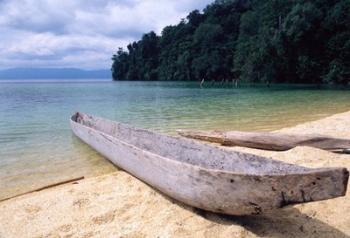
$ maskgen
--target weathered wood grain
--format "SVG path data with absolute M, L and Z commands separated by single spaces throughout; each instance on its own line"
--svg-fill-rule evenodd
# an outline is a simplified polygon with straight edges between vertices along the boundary
M 266 150 L 283 151 L 288 150 L 297 146 L 308 146 L 331 151 L 342 151 L 350 148 L 350 140 L 331 137 L 327 136 L 310 134 L 308 135 L 301 135 L 277 133 L 263 132 L 253 132 L 231 131 L 226 132 L 222 131 L 209 131 L 187 130 L 178 130 L 178 133 L 182 136 L 189 138 L 207 141 L 221 144 L 227 146 L 239 146 Z
M 334 198 L 345 195 L 349 174 L 346 168 L 326 168 L 314 169 L 286 163 L 254 155 L 227 150 L 188 139 L 163 135 L 147 130 L 139 129 L 123 124 L 91 116 L 81 113 L 77 113 L 71 117 L 71 127 L 75 135 L 103 155 L 113 163 L 156 189 L 173 198 L 188 205 L 214 212 L 236 215 L 259 214 L 288 205 Z

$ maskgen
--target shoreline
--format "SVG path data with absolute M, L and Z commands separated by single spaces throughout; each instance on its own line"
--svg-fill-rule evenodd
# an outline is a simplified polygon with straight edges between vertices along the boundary
M 173 237 L 177 236 L 188 237 L 210 237 L 214 236 L 255 237 L 263 236 L 274 237 L 346 237 L 350 236 L 350 202 L 349 186 L 347 196 L 330 200 L 297 205 L 281 209 L 273 213 L 260 216 L 237 217 L 225 216 L 203 211 L 184 205 L 165 196 L 123 171 L 117 171 L 113 173 L 80 181 L 73 184 L 67 184 L 8 200 L 0 203 L 0 237 L 32 237 Z M 266 151 L 237 147 L 231 149 L 268 157 L 309 167 L 347 167 L 350 171 L 350 155 L 336 154 L 309 147 L 298 147 L 288 151 L 280 152 Z M 345 138 L 350 138 L 350 111 L 279 130 L 288 133 L 316 133 Z

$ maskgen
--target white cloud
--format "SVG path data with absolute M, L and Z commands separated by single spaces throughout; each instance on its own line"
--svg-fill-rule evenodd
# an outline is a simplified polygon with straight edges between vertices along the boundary
M 109 68 L 111 63 L 110 58 L 120 45 L 125 47 L 128 43 L 141 37 L 142 34 L 153 30 L 159 33 L 164 26 L 177 23 L 191 11 L 195 9 L 201 9 L 213 0 L 210 0 L 116 0 L 8 0 L 0 1 L 0 68 L 17 67 L 72 67 L 95 68 Z

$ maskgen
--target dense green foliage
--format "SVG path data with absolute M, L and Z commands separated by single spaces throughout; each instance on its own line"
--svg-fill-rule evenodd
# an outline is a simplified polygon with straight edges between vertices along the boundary
M 350 0 L 217 0 L 201 12 L 196 10 L 191 13 L 177 25 L 165 27 L 159 37 L 153 32 L 144 35 L 141 40 L 128 45 L 126 52 L 121 47 L 113 59 L 112 73 L 115 80 L 231 80 L 235 79 L 246 82 L 282 83 L 327 83 L 348 84 L 350 80 Z

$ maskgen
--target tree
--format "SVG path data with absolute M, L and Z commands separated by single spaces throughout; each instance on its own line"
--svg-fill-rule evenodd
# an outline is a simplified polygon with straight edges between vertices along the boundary
M 127 46 L 127 51 L 119 49 L 113 57 L 112 73 L 115 80 L 196 80 L 200 81 L 204 78 L 208 80 L 239 79 L 246 82 L 281 83 L 323 83 L 348 84 L 350 79 L 350 0 L 344 0 L 234 0 L 216 0 L 201 12 L 197 10 L 190 12 L 186 18 L 181 20 L 177 25 L 165 27 L 159 37 L 153 32 L 143 35 L 142 39 Z

